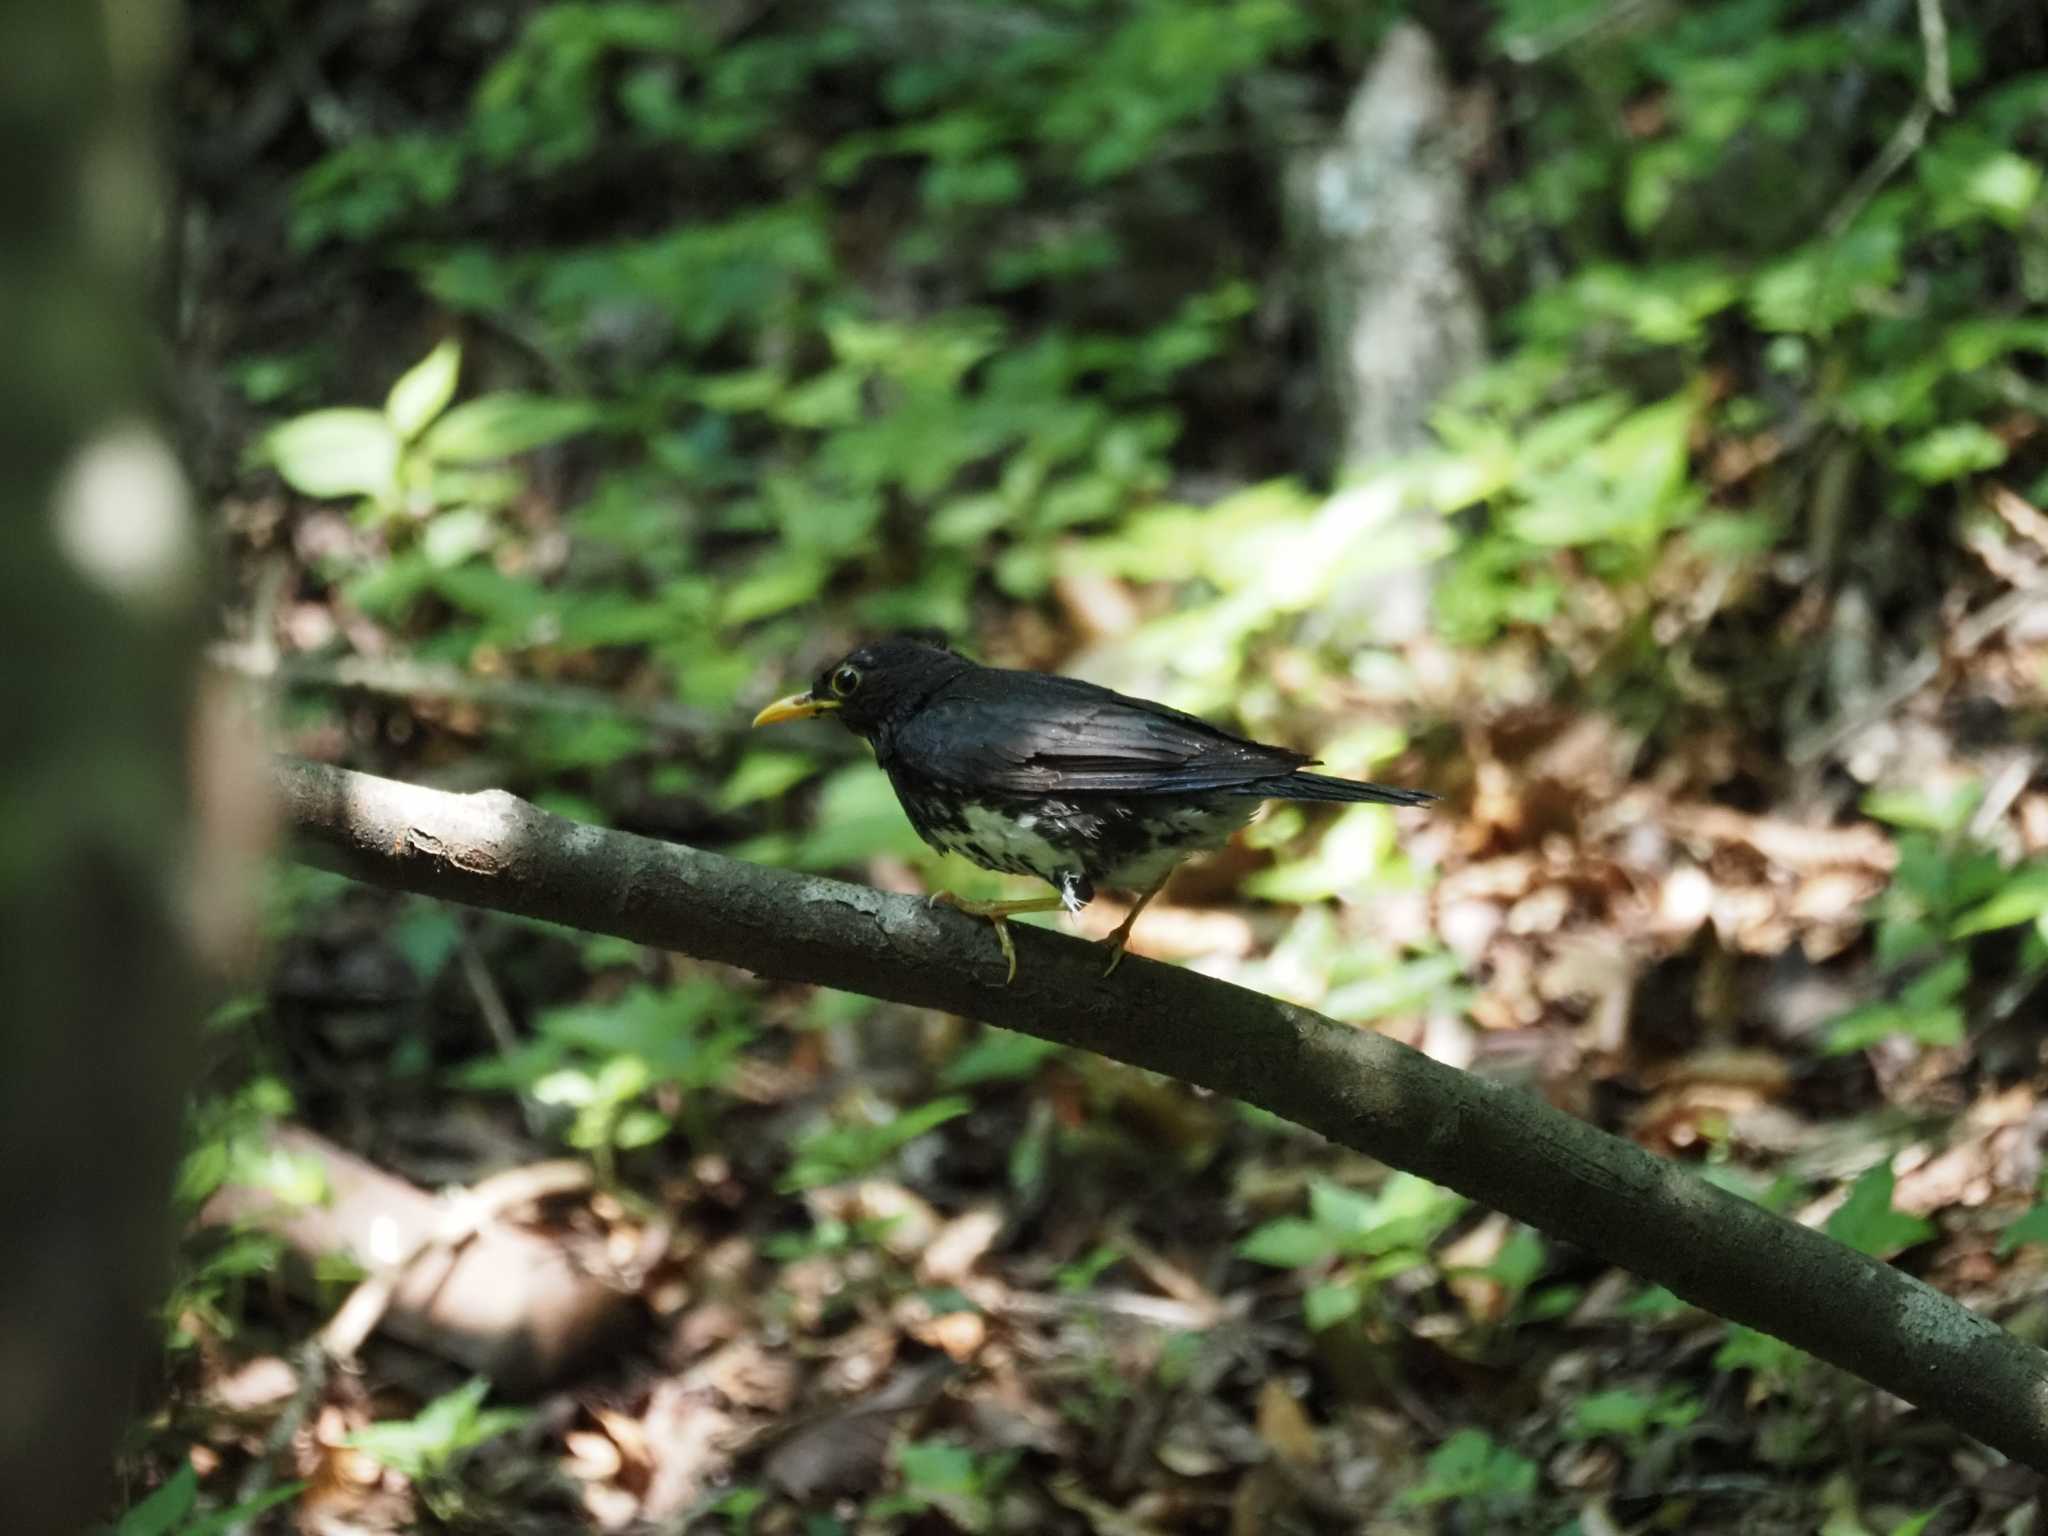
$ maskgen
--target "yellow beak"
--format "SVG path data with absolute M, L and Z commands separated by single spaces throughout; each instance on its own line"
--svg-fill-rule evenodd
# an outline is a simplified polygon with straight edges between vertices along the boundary
M 754 727 L 791 720 L 806 718 L 838 709 L 839 701 L 831 699 L 818 699 L 807 691 L 780 699 L 763 708 L 751 721 Z

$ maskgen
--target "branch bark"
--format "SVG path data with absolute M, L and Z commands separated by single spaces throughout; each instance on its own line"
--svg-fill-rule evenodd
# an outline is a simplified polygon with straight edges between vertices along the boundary
M 1018 973 L 1012 986 L 984 923 L 922 902 L 821 877 L 762 868 L 689 848 L 555 818 L 504 792 L 453 795 L 323 766 L 283 763 L 276 781 L 301 858 L 370 883 L 566 924 L 752 970 L 765 978 L 813 983 L 954 1013 L 1093 1051 L 1243 1099 L 1392 1165 L 1420 1174 L 1621 1265 L 1707 1310 L 1782 1338 L 1934 1414 L 2037 1470 L 2048 1471 L 2048 1355 L 1905 1273 L 1703 1182 L 1669 1162 L 1552 1109 L 1530 1095 L 1458 1072 L 1384 1037 L 1195 973 L 1134 958 L 1105 981 L 1097 948 L 1038 928 L 1017 931 Z

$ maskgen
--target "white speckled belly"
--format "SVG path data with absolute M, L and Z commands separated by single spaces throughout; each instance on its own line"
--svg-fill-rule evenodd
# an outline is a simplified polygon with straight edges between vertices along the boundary
M 1249 796 L 1210 795 L 1198 798 L 1079 796 L 1002 804 L 924 801 L 913 808 L 913 818 L 926 841 L 943 851 L 957 853 L 984 868 L 1038 877 L 1058 887 L 1073 909 L 1088 903 L 1097 885 L 1128 891 L 1146 891 L 1160 883 L 1188 856 L 1222 847 L 1258 811 L 1259 799 Z
M 1026 810 L 1014 815 L 983 805 L 968 804 L 961 807 L 957 821 L 933 828 L 928 840 L 946 851 L 958 853 L 983 867 L 1010 873 L 1034 875 L 1054 882 L 1062 872 L 1082 873 L 1082 861 L 1050 840 L 1040 828 L 1040 814 Z

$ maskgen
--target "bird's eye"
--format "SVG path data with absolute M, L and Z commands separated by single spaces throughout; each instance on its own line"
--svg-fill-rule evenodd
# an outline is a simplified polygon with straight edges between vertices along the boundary
M 860 684 L 861 674 L 858 669 L 848 665 L 837 668 L 832 674 L 829 680 L 831 691 L 840 698 L 845 698 L 851 695 Z

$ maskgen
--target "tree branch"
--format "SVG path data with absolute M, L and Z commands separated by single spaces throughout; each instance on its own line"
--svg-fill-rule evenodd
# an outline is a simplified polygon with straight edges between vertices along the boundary
M 1945 1419 L 2036 1470 L 2048 1470 L 2048 1356 L 1907 1274 L 1698 1180 L 1672 1163 L 1552 1109 L 1532 1096 L 1456 1071 L 1384 1037 L 1189 971 L 1133 958 L 1105 981 L 1098 948 L 1042 929 L 1018 930 L 1018 978 L 1003 987 L 1004 966 L 983 922 L 903 897 L 551 817 L 503 791 L 459 796 L 318 765 L 283 763 L 278 790 L 303 859 L 371 883 L 561 923 L 748 969 L 768 978 L 814 983 L 961 1015 L 1099 1053 L 1240 1098 L 1399 1168 L 1410 1170 L 1615 1262 L 1712 1312 L 1779 1337 Z

